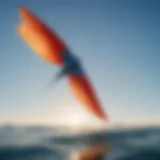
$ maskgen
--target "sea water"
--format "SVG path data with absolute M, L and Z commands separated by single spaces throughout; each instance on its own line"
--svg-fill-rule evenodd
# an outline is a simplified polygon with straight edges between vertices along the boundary
M 79 150 L 89 146 L 91 147 L 98 144 L 106 143 L 109 148 L 109 152 L 107 152 L 104 159 L 107 160 L 160 160 L 160 127 L 145 128 L 141 129 L 123 130 L 119 131 L 117 130 L 100 133 L 96 133 L 80 135 L 69 135 L 61 134 L 56 131 L 52 128 L 48 127 L 22 127 L 6 126 L 2 126 L 0 129 L 0 160 L 60 160 L 67 159 L 68 156 L 78 152 Z

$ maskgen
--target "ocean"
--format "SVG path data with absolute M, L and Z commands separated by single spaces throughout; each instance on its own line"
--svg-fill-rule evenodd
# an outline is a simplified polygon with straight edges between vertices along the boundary
M 160 127 L 151 127 L 140 129 L 121 130 L 117 130 L 96 133 L 80 135 L 76 135 L 62 134 L 56 131 L 50 127 L 28 127 L 0 126 L 0 160 L 58 160 L 69 159 L 68 157 L 72 157 L 71 159 L 75 159 L 73 155 L 79 151 L 88 147 L 92 148 L 97 145 L 102 146 L 104 145 L 108 147 L 103 160 L 160 160 Z

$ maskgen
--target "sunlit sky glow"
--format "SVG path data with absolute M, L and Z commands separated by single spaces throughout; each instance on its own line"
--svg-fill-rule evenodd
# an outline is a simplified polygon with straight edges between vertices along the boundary
M 58 70 L 58 68 L 42 61 L 34 55 L 32 51 L 18 36 L 15 29 L 19 19 L 17 9 L 19 5 L 24 4 L 32 10 L 48 24 L 56 30 L 70 47 L 73 52 L 83 60 L 83 64 L 97 91 L 98 96 L 110 118 L 111 123 L 160 123 L 159 117 L 160 117 L 160 52 L 160 2 L 155 0 L 152 1 L 148 0 L 85 0 L 78 1 L 74 0 L 41 0 L 37 1 L 29 0 L 18 0 L 8 1 L 0 0 L 0 17 L 1 21 L 0 30 L 0 49 L 1 47 L 0 59 L 0 123 L 22 123 L 63 124 L 67 123 L 78 124 L 88 120 L 88 123 L 96 121 L 83 109 L 73 97 L 64 79 L 49 91 L 44 91 L 47 85 Z M 71 115 L 74 115 L 71 120 Z

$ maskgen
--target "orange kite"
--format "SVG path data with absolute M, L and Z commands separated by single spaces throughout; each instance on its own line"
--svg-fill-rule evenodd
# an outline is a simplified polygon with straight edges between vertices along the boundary
M 49 62 L 57 65 L 60 66 L 61 70 L 57 76 L 57 80 L 65 76 L 67 77 L 70 86 L 74 94 L 79 101 L 86 109 L 97 117 L 107 121 L 107 117 L 101 106 L 100 102 L 99 102 L 94 90 L 83 69 L 82 68 L 80 63 L 77 57 L 71 53 L 67 46 L 53 30 L 45 25 L 41 20 L 32 13 L 26 8 L 23 7 L 19 9 L 19 13 L 21 18 L 21 22 L 17 27 L 17 32 L 19 33 L 20 37 L 24 39 L 32 48 L 38 56 L 45 60 Z

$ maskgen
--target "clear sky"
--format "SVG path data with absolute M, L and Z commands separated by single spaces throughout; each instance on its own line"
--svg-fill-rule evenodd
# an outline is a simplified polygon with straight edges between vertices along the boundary
M 153 121 L 158 123 L 160 115 L 160 0 L 72 0 L 0 0 L 0 18 L 1 22 L 0 29 L 0 47 L 1 51 L 0 56 L 0 122 L 31 123 L 54 123 L 58 118 L 65 123 L 72 114 L 79 116 L 79 120 L 87 119 L 87 114 L 73 97 L 64 79 L 58 85 L 53 87 L 49 92 L 44 91 L 46 86 L 58 70 L 58 68 L 40 60 L 32 51 L 18 36 L 15 29 L 19 19 L 17 11 L 17 7 L 24 4 L 45 21 L 49 25 L 54 28 L 70 47 L 73 52 L 82 59 L 85 68 L 96 89 L 104 108 L 108 114 L 111 122 L 126 123 L 130 122 L 143 123 L 148 123 Z M 59 115 L 64 116 L 61 119 Z M 70 122 L 74 121 L 71 118 Z

